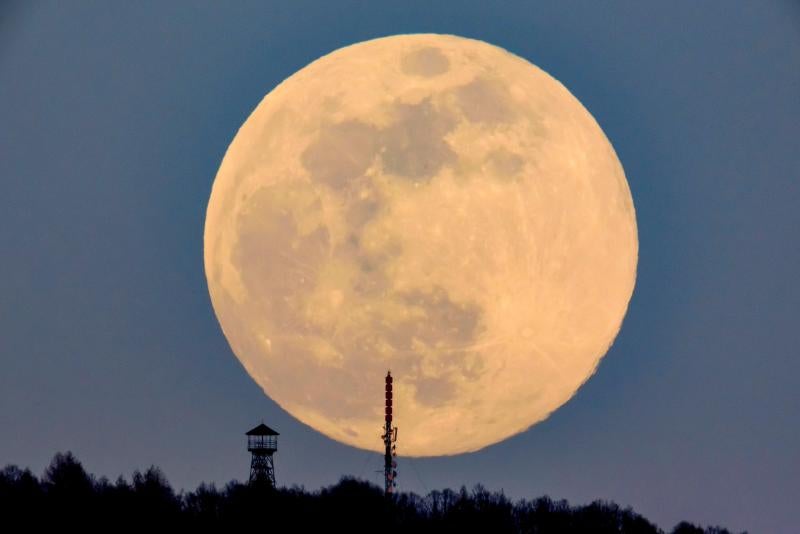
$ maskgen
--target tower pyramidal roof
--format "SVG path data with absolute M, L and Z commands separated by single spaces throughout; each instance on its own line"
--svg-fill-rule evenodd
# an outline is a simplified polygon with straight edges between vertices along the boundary
M 280 434 L 266 425 L 262 423 L 245 433 L 250 436 L 277 436 Z

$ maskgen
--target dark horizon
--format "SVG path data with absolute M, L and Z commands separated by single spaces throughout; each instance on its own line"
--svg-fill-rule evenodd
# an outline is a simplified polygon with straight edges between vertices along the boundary
M 317 531 L 321 528 L 355 532 L 374 532 L 378 527 L 387 532 L 474 532 L 559 534 L 565 532 L 603 534 L 733 534 L 727 529 L 718 525 L 702 527 L 682 520 L 669 530 L 661 529 L 629 507 L 622 507 L 611 501 L 599 499 L 587 505 L 571 506 L 565 499 L 555 500 L 547 496 L 512 501 L 502 492 L 489 492 L 480 483 L 471 488 L 432 490 L 422 497 L 408 491 L 387 495 L 377 484 L 344 474 L 337 483 L 310 492 L 298 485 L 273 487 L 268 481 L 239 482 L 235 478 L 219 489 L 213 484 L 201 483 L 195 490 L 175 492 L 163 472 L 156 466 L 134 471 L 129 480 L 121 475 L 113 482 L 86 472 L 78 459 L 68 451 L 55 454 L 40 479 L 29 470 L 8 464 L 0 470 L 0 508 L 13 525 L 41 526 L 51 523 L 64 526 L 111 525 L 124 521 L 127 526 L 147 525 L 212 528 L 249 525 L 291 526 L 296 532 Z

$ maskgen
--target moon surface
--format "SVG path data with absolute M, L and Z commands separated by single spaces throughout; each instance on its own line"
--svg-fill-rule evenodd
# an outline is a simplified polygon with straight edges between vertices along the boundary
M 307 65 L 268 93 L 241 127 L 227 151 L 215 179 L 207 211 L 204 240 L 205 269 L 213 307 L 234 353 L 263 391 L 296 418 L 335 440 L 365 449 L 382 450 L 383 378 L 389 368 L 395 378 L 395 423 L 399 428 L 398 454 L 413 456 L 447 455 L 477 450 L 527 429 L 563 405 L 594 372 L 619 330 L 635 285 L 638 245 L 634 206 L 622 166 L 606 136 L 588 111 L 557 80 L 522 58 L 484 42 L 447 35 L 423 34 L 380 38 L 339 49 Z

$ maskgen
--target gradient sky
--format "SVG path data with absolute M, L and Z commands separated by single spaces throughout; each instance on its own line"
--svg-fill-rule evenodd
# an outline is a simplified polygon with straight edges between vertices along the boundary
M 539 3 L 321 2 L 240 3 L 223 9 L 210 2 L 80 2 L 2 3 L 0 14 L 0 464 L 17 463 L 40 473 L 56 451 L 73 450 L 90 471 L 112 478 L 155 463 L 177 488 L 247 478 L 249 463 L 243 432 L 262 420 L 282 432 L 275 465 L 278 483 L 316 488 L 350 473 L 379 483 L 380 456 L 338 444 L 294 420 L 261 392 L 232 354 L 212 310 L 203 271 L 203 223 L 211 185 L 223 155 L 239 126 L 267 91 L 307 63 L 341 46 L 384 35 L 414 32 L 450 33 L 485 40 L 526 58 L 560 80 L 593 114 L 614 146 L 625 169 L 637 211 L 640 245 L 637 286 L 619 337 L 594 376 L 567 405 L 530 431 L 476 453 L 439 459 L 400 459 L 400 489 L 419 492 L 480 482 L 515 498 L 548 495 L 582 504 L 601 497 L 629 505 L 667 530 L 681 519 L 759 532 L 793 532 L 800 495 L 800 325 L 800 5 L 790 2 L 555 2 Z

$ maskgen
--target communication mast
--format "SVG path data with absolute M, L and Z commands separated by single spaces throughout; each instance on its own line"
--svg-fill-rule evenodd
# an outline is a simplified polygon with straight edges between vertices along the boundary
M 387 372 L 385 380 L 385 417 L 384 434 L 381 436 L 385 445 L 384 468 L 385 490 L 385 495 L 388 496 L 394 493 L 397 475 L 396 446 L 398 428 L 392 426 L 393 416 L 392 412 L 393 406 L 393 396 L 392 387 L 393 379 L 390 372 Z
M 252 485 L 259 484 L 265 484 L 275 489 L 276 486 L 274 470 L 273 455 L 277 450 L 277 437 L 279 433 L 262 423 L 246 433 L 248 441 L 248 450 L 252 455 L 249 482 Z

